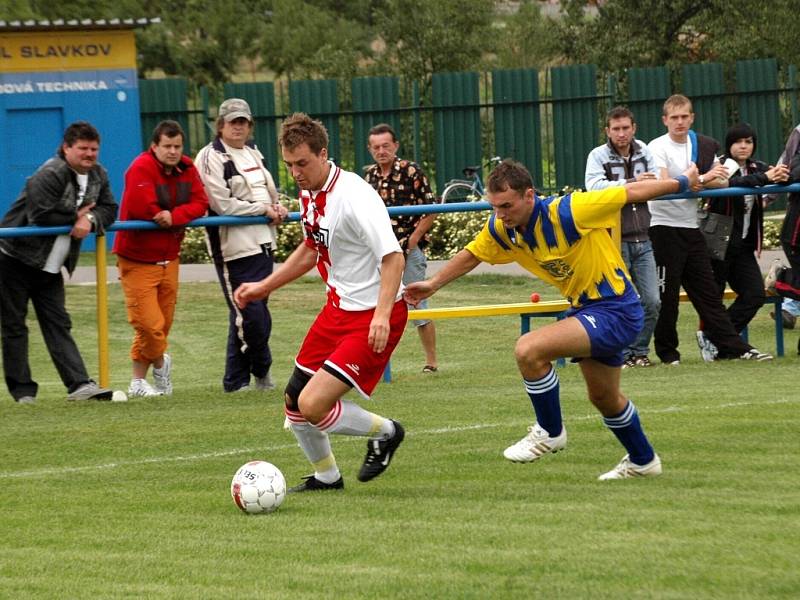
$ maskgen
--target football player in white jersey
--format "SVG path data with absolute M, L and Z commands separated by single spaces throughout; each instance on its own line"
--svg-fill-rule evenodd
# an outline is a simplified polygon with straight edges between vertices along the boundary
M 327 287 L 327 302 L 309 330 L 296 358 L 294 371 L 285 389 L 285 411 L 292 430 L 315 471 L 290 492 L 343 489 L 344 482 L 332 452 L 328 433 L 369 437 L 366 457 L 358 475 L 359 481 L 365 482 L 381 474 L 388 466 L 405 434 L 400 423 L 369 412 L 342 397 L 352 388 L 367 399 L 377 384 L 405 328 L 408 310 L 402 299 L 401 279 L 404 266 L 402 251 L 393 232 L 385 206 L 373 188 L 359 176 L 341 169 L 328 159 L 328 136 L 323 123 L 298 112 L 283 121 L 280 138 L 283 159 L 289 172 L 301 189 L 303 241 L 281 267 L 262 281 L 242 284 L 233 295 L 240 307 L 268 296 L 278 288 L 300 277 L 316 265 Z

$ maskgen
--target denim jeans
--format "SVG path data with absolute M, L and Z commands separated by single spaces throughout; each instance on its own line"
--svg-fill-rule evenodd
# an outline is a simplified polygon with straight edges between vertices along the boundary
M 622 242 L 621 251 L 624 262 L 630 273 L 638 292 L 644 313 L 644 325 L 641 331 L 629 348 L 624 351 L 625 359 L 634 356 L 647 356 L 649 352 L 649 344 L 659 315 L 660 303 L 656 266 L 651 242 L 647 240 L 642 242 Z

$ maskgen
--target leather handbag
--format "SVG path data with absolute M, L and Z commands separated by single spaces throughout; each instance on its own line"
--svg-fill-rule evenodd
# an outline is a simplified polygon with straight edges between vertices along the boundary
M 703 234 L 712 259 L 722 261 L 725 257 L 733 225 L 733 216 L 707 211 L 700 211 L 698 215 L 698 225 L 700 230 Z

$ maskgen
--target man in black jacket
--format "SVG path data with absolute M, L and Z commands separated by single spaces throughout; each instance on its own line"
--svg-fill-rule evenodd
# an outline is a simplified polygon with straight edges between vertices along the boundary
M 6 384 L 13 398 L 22 405 L 35 402 L 38 385 L 32 378 L 28 357 L 28 330 L 26 324 L 28 301 L 32 301 L 48 351 L 68 392 L 67 400 L 110 399 L 112 391 L 98 386 L 89 376 L 79 351 L 71 335 L 71 318 L 66 310 L 62 266 L 71 274 L 76 266 L 82 240 L 92 231 L 101 232 L 114 221 L 117 210 L 105 169 L 97 163 L 100 140 L 98 131 L 87 122 L 80 121 L 72 124 L 65 130 L 62 144 L 56 155 L 47 161 L 28 179 L 22 192 L 0 223 L 0 227 L 51 226 L 72 226 L 71 233 L 57 236 L 36 236 L 0 238 L 0 315 L 2 341 L 2 358 Z

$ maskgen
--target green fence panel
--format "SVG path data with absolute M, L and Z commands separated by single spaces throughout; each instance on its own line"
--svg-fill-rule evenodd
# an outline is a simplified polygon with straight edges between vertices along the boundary
M 225 98 L 237 97 L 246 100 L 250 106 L 255 124 L 253 135 L 254 141 L 266 159 L 268 167 L 274 178 L 278 181 L 280 156 L 277 140 L 277 131 L 280 118 L 276 113 L 276 109 L 274 85 L 272 82 L 259 82 L 257 83 L 225 83 L 224 88 L 224 94 Z M 289 182 L 281 182 L 280 185 L 285 188 Z
M 482 160 L 481 141 L 479 87 L 479 74 L 474 72 L 440 73 L 433 75 L 432 88 L 434 115 L 436 182 L 439 194 L 443 189 L 448 179 L 464 177 L 462 170 L 467 166 L 480 165 Z
M 327 130 L 329 138 L 328 152 L 330 157 L 334 158 L 340 165 L 342 161 L 340 150 L 339 105 L 337 93 L 337 80 L 299 80 L 290 82 L 289 90 L 290 106 L 293 112 L 304 112 L 323 122 Z
M 722 65 L 718 63 L 706 63 L 682 66 L 683 92 L 692 102 L 695 118 L 693 129 L 699 133 L 715 138 L 722 146 L 727 128 L 727 110 L 725 98 L 725 88 Z
M 395 77 L 363 77 L 352 79 L 351 84 L 353 111 L 353 124 L 355 155 L 355 165 L 358 173 L 362 173 L 365 166 L 374 162 L 367 148 L 367 138 L 370 127 L 380 123 L 388 123 L 394 130 L 399 140 L 401 136 L 401 122 L 399 110 L 400 105 L 399 80 Z M 402 148 L 399 153 L 404 154 Z
M 636 137 L 647 143 L 667 132 L 662 120 L 663 103 L 671 95 L 670 76 L 667 66 L 660 67 L 634 68 L 628 69 L 628 107 L 633 111 L 637 126 Z
M 595 65 L 577 65 L 575 66 L 556 67 L 551 70 L 552 82 L 554 144 L 556 173 L 556 187 L 561 188 L 565 186 L 584 187 L 586 157 L 596 144 L 598 123 L 597 102 L 597 81 Z
M 776 59 L 737 61 L 736 66 L 736 89 L 738 93 L 738 100 L 740 120 L 750 123 L 758 133 L 757 157 L 770 164 L 775 164 L 783 149 L 785 141 L 781 125 L 781 115 L 779 99 L 778 70 Z
M 140 117 L 142 137 L 142 148 L 146 150 L 150 145 L 153 131 L 158 123 L 166 119 L 171 119 L 180 123 L 186 134 L 184 142 L 184 151 L 188 152 L 191 147 L 188 99 L 188 88 L 187 81 L 183 79 L 159 79 L 149 80 L 139 79 Z
M 542 164 L 541 129 L 538 71 L 531 69 L 513 69 L 492 71 L 492 89 L 494 105 L 495 151 L 502 158 L 510 157 L 524 164 L 534 175 L 541 174 Z

